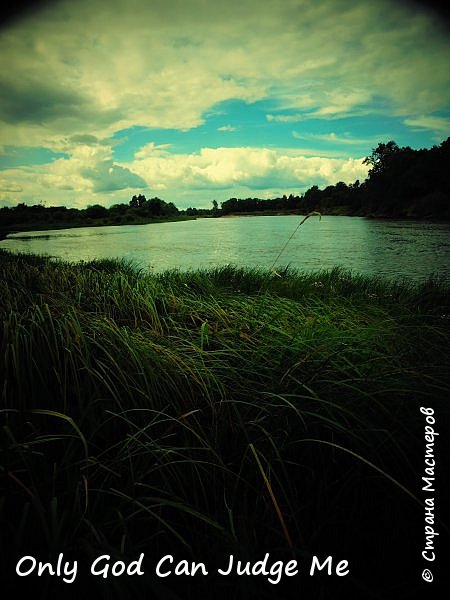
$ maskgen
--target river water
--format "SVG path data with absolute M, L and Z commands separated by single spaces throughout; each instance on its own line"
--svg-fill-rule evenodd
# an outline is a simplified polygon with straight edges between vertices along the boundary
M 450 282 L 450 223 L 372 219 L 338 216 L 311 217 L 298 228 L 302 217 L 290 216 L 269 216 L 212 218 L 142 225 L 92 227 L 14 234 L 0 242 L 0 247 L 8 250 L 44 254 L 72 261 L 119 257 L 131 259 L 142 268 L 160 271 L 171 268 L 186 269 L 208 267 L 229 264 L 274 268 L 279 268 L 286 265 L 305 271 L 325 269 L 339 266 L 359 273 L 419 281 L 427 279 L 431 275 L 441 277 Z

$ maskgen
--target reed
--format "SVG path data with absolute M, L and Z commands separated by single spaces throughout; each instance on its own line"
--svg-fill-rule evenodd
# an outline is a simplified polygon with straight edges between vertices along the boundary
M 1 292 L 1 470 L 2 484 L 0 561 L 9 574 L 17 557 L 34 553 L 44 559 L 64 552 L 86 561 L 103 554 L 134 560 L 143 551 L 150 562 L 166 554 L 224 565 L 229 554 L 257 560 L 266 553 L 301 560 L 317 552 L 347 554 L 357 562 L 362 551 L 379 562 L 379 521 L 398 528 L 404 542 L 410 520 L 424 518 L 416 479 L 423 445 L 423 425 L 418 406 L 434 406 L 442 425 L 449 422 L 450 288 L 436 279 L 417 286 L 351 274 L 340 269 L 307 274 L 285 268 L 282 278 L 270 271 L 225 267 L 187 272 L 146 273 L 121 260 L 73 264 L 41 257 L 0 252 Z M 210 580 L 158 580 L 148 574 L 142 577 L 107 580 L 90 577 L 83 588 L 118 598 L 147 597 L 193 597 L 212 588 Z M 280 586 L 273 586 L 262 579 L 220 578 L 220 589 L 233 597 L 286 598 Z M 381 577 L 371 585 L 389 598 L 388 582 Z M 47 578 L 48 590 L 42 583 L 42 597 L 51 597 L 56 583 Z M 397 583 L 404 593 L 413 586 L 408 575 Z M 370 537 L 373 554 L 367 550 L 360 528 Z M 264 289 L 264 302 L 255 306 Z

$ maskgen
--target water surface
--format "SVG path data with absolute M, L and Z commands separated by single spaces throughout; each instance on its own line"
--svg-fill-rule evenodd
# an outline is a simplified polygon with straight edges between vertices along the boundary
M 0 247 L 14 251 L 22 251 L 53 256 L 71 261 L 124 257 L 138 263 L 141 267 L 159 271 L 170 268 L 187 269 L 231 264 L 272 268 L 278 255 L 300 222 L 301 217 L 291 216 L 269 216 L 212 218 L 141 225 L 92 227 L 14 234 L 0 242 Z M 370 219 L 340 216 L 324 216 L 321 220 L 312 216 L 296 231 L 276 263 L 275 268 L 289 264 L 293 267 L 307 271 L 340 266 L 356 272 L 421 281 L 432 275 L 440 276 L 450 281 L 450 224 L 416 221 Z

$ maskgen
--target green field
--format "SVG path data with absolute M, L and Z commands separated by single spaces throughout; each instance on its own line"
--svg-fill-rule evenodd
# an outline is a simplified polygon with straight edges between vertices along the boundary
M 450 383 L 450 286 L 433 279 L 423 284 L 393 283 L 336 270 L 305 274 L 286 269 L 277 272 L 227 267 L 199 271 L 149 274 L 119 260 L 72 264 L 34 256 L 1 252 L 1 446 L 0 559 L 6 570 L 3 580 L 18 585 L 14 570 L 18 558 L 27 555 L 55 561 L 60 553 L 76 558 L 85 570 L 96 557 L 108 553 L 115 560 L 133 561 L 145 553 L 146 568 L 143 576 L 77 577 L 78 591 L 94 590 L 96 597 L 181 599 L 201 597 L 210 598 L 339 598 L 339 588 L 356 598 L 412 597 L 421 581 L 424 514 L 422 486 L 425 418 L 418 407 L 433 407 L 439 432 L 440 490 L 443 494 L 448 447 Z M 153 566 L 164 554 L 223 567 L 229 555 L 256 562 L 268 552 L 273 560 L 297 560 L 302 568 L 315 556 L 349 560 L 351 574 L 341 578 L 321 574 L 313 579 L 304 570 L 289 580 L 290 588 L 269 584 L 265 576 L 155 578 Z M 34 585 L 34 597 L 53 597 L 57 578 L 29 576 L 19 582 Z M 66 598 L 76 584 L 63 584 Z M 443 539 L 446 524 L 435 524 Z M 435 509 L 442 520 L 445 516 L 442 504 Z

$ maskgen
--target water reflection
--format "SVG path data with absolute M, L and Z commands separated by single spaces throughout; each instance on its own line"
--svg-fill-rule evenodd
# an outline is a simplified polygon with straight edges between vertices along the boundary
M 438 223 L 434 224 L 406 221 L 390 221 L 367 221 L 370 225 L 368 230 L 367 245 L 372 260 L 370 270 L 375 273 L 391 277 L 403 276 L 418 279 L 424 279 L 431 275 L 450 279 L 450 228 L 449 224 Z
M 0 247 L 11 250 L 45 254 L 73 261 L 120 257 L 134 260 L 142 267 L 159 271 L 169 268 L 186 269 L 231 264 L 265 267 L 271 267 L 283 247 L 300 222 L 301 216 L 262 216 L 207 219 L 144 225 L 115 226 L 23 233 L 13 235 L 0 242 Z M 305 271 L 339 266 L 366 274 L 421 280 L 432 274 L 439 275 L 450 280 L 450 224 L 412 221 L 393 221 L 347 217 L 324 217 L 310 217 L 296 232 L 284 250 L 276 266 L 288 265 Z

